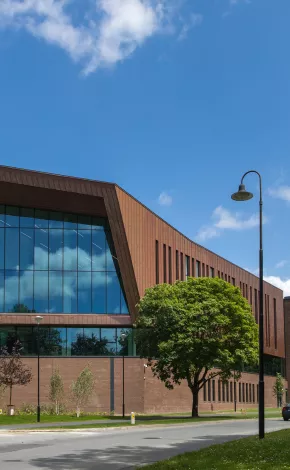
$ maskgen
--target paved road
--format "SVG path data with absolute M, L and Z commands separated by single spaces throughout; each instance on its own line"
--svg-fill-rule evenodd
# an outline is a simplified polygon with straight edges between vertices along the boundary
M 214 444 L 236 439 L 257 433 L 257 420 L 235 421 L 192 425 L 132 428 L 127 429 L 85 430 L 70 432 L 13 432 L 0 434 L 0 470 L 33 470 L 37 469 L 48 470 L 118 470 L 133 469 L 140 465 L 157 461 L 185 452 L 194 450 Z M 290 422 L 285 422 L 280 419 L 266 420 L 266 428 L 267 432 L 281 429 L 290 428 Z

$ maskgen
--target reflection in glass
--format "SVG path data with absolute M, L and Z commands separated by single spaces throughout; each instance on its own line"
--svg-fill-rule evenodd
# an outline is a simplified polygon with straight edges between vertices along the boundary
M 129 313 L 126 301 L 123 294 L 122 290 L 121 289 L 121 314 L 126 314 L 128 315 Z
M 20 291 L 19 302 L 19 311 L 22 313 L 28 313 L 33 312 L 33 275 L 34 275 L 33 271 L 27 271 L 20 271 L 20 288 L 19 293 Z
M 69 270 L 76 271 L 77 269 L 77 239 L 78 235 L 76 230 L 64 230 L 64 270 Z
M 4 310 L 4 271 L 1 270 L 0 273 L 0 312 L 3 312 Z
M 77 227 L 77 216 L 73 214 L 64 214 L 64 228 L 67 229 L 73 230 L 74 228 L 76 231 Z
M 121 297 L 120 286 L 117 274 L 115 273 L 111 273 L 111 272 L 107 274 L 107 313 L 112 314 L 120 314 L 121 312 Z
M 32 331 L 32 327 L 17 327 L 17 338 L 21 343 L 22 351 L 21 349 L 21 354 L 26 356 L 30 356 L 34 354 L 34 348 Z
M 35 225 L 34 218 L 34 209 L 24 208 L 20 208 L 20 227 L 27 228 L 34 228 L 34 223 Z
M 49 232 L 49 269 L 52 270 L 62 270 L 63 268 L 63 230 L 55 229 L 50 229 Z
M 19 230 L 16 228 L 6 228 L 5 245 L 5 269 L 19 269 Z
M 35 210 L 35 226 L 36 228 L 47 229 L 48 227 L 48 213 L 47 211 L 39 210 Z
M 5 273 L 5 312 L 12 312 L 14 311 L 14 307 L 18 304 L 19 282 L 19 271 L 15 270 L 6 270 Z
M 116 340 L 117 342 L 116 329 L 114 328 L 102 328 L 101 331 L 101 339 L 106 345 L 106 347 L 108 351 L 108 355 L 116 355 L 117 350 L 116 345 L 117 347 Z
M 0 227 L 4 227 L 6 226 L 5 221 L 6 216 L 5 215 L 5 206 L 1 205 L 0 206 Z
M 19 209 L 18 207 L 10 206 L 6 206 L 6 226 L 9 227 L 19 227 Z
M 60 212 L 50 212 L 49 215 L 49 228 L 57 228 L 62 229 L 63 227 L 63 214 Z
M 102 314 L 106 313 L 106 273 L 102 272 L 92 272 L 92 303 L 93 301 L 92 310 L 93 313 Z
M 35 239 L 34 260 L 35 270 L 48 270 L 48 231 L 46 231 L 42 229 L 38 229 L 36 230 L 35 231 Z
M 106 243 L 107 267 L 107 271 L 111 271 L 115 272 L 118 267 L 118 262 L 114 248 L 112 237 L 110 233 L 111 232 L 106 232 Z
M 63 313 L 63 273 L 58 271 L 50 271 L 49 274 L 49 313 Z
M 26 269 L 33 270 L 34 264 L 34 229 L 30 229 L 24 228 L 20 230 L 20 269 Z
M 85 216 L 79 215 L 78 218 L 78 228 L 81 229 L 91 229 L 91 217 L 89 216 Z
M 77 347 L 78 342 L 81 342 L 83 337 L 83 328 L 68 328 L 67 331 L 67 355 L 70 356 L 77 355 L 79 354 L 75 354 L 78 352 L 82 353 L 82 349 Z M 78 355 L 82 355 L 83 354 L 80 354 Z
M 34 308 L 36 312 L 39 312 L 48 313 L 48 272 L 44 271 L 36 271 L 34 274 Z
M 105 271 L 106 269 L 106 262 L 105 239 L 105 235 L 104 231 L 100 230 L 93 230 L 92 233 L 92 270 L 95 271 Z
M 4 269 L 4 236 L 5 232 L 4 229 L 0 228 L 0 269 Z
M 78 270 L 85 271 L 91 271 L 91 232 L 90 230 L 79 230 L 78 233 Z
M 92 295 L 91 272 L 78 272 L 78 312 L 81 313 L 90 313 L 92 310 L 91 299 L 92 301 Z
M 76 313 L 77 311 L 77 299 L 76 295 L 77 291 L 77 273 L 75 272 L 64 272 L 63 291 L 63 308 L 64 312 L 69 313 Z

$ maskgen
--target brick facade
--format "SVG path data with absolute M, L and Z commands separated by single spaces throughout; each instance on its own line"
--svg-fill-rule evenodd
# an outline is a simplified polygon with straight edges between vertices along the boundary
M 121 414 L 122 410 L 122 379 L 123 373 L 122 358 L 40 358 L 41 367 L 40 394 L 42 404 L 49 404 L 49 383 L 52 370 L 58 367 L 62 376 L 65 388 L 66 404 L 69 409 L 74 409 L 69 399 L 69 387 L 84 367 L 89 363 L 95 377 L 96 382 L 95 393 L 91 402 L 86 410 L 91 411 Z M 166 389 L 163 383 L 153 377 L 150 367 L 144 369 L 144 360 L 137 358 L 125 358 L 125 403 L 126 413 L 133 411 L 141 413 L 191 412 L 191 393 L 185 382 L 171 391 Z M 13 404 L 17 407 L 24 403 L 37 405 L 37 358 L 28 358 L 24 360 L 33 370 L 33 381 L 25 387 L 15 387 L 13 391 Z M 203 400 L 203 390 L 201 390 L 199 400 L 199 409 L 203 411 L 213 411 L 234 409 L 234 404 L 230 397 L 223 402 L 218 400 L 218 379 L 215 378 L 215 401 Z M 237 383 L 237 410 L 253 407 L 257 407 L 257 390 L 258 378 L 257 374 L 244 373 L 240 381 L 246 390 L 246 384 L 250 384 L 255 387 L 255 401 L 248 402 L 239 401 L 239 388 Z M 276 401 L 273 395 L 273 387 L 275 378 L 265 376 L 265 406 L 270 407 L 276 407 Z M 8 392 L 2 401 L 1 406 L 3 410 L 7 404 L 8 398 Z

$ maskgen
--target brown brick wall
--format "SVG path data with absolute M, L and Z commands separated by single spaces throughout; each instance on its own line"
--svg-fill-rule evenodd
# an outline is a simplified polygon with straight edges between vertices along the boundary
M 89 362 L 96 379 L 96 390 L 92 400 L 86 411 L 108 412 L 114 410 L 117 415 L 122 413 L 122 358 L 41 358 L 41 375 L 40 388 L 41 404 L 49 403 L 49 383 L 51 374 L 54 368 L 58 367 L 63 378 L 65 388 L 67 405 L 69 409 L 74 409 L 69 400 L 69 388 L 71 383 Z M 171 391 L 166 389 L 163 383 L 153 377 L 150 367 L 144 370 L 144 360 L 137 358 L 125 358 L 125 409 L 127 414 L 133 411 L 141 413 L 190 412 L 191 408 L 191 394 L 185 382 Z M 18 408 L 22 403 L 37 404 L 37 358 L 28 358 L 24 361 L 33 369 L 33 381 L 25 387 L 15 387 L 13 393 L 13 404 Z M 238 385 L 237 388 L 237 409 L 257 407 L 257 390 L 258 378 L 257 374 L 243 374 L 241 382 L 255 385 L 255 403 L 239 403 L 238 398 Z M 274 377 L 265 377 L 265 405 L 273 407 L 277 405 L 272 390 L 275 379 Z M 213 404 L 213 410 L 227 410 L 234 407 L 233 402 L 218 402 L 217 379 L 216 377 L 216 400 Z M 200 410 L 211 410 L 211 402 L 203 402 L 203 392 L 201 390 L 199 400 Z M 5 408 L 8 398 L 8 392 L 0 405 Z M 111 365 L 112 360 L 114 362 L 113 377 L 111 377 L 112 370 Z M 113 394 L 111 384 L 114 383 Z M 112 396 L 115 400 L 111 405 Z

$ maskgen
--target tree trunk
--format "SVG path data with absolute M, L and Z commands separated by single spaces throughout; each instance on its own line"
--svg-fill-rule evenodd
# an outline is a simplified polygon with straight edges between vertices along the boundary
M 9 404 L 11 407 L 12 403 L 12 383 L 10 386 L 10 402 Z
M 192 416 L 193 418 L 198 417 L 198 405 L 199 391 L 197 387 L 193 387 L 195 388 L 192 388 L 192 395 L 193 399 L 192 404 Z
M 77 418 L 81 417 L 80 416 L 81 410 L 79 406 L 77 406 L 76 411 Z

